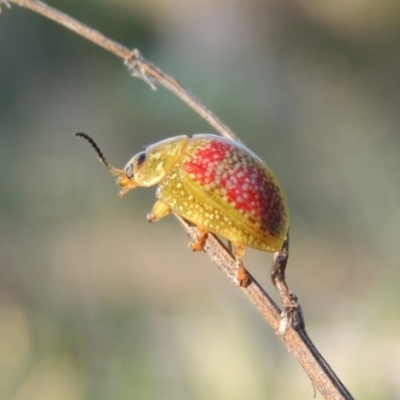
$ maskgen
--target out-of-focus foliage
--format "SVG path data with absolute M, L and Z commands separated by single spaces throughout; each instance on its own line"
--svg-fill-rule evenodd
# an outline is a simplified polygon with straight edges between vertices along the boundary
M 145 83 L 130 78 L 120 60 L 65 29 L 15 5 L 0 16 L 0 398 L 21 400 L 142 399 L 265 399 L 310 398 L 313 392 L 307 377 L 256 312 L 202 254 L 191 254 L 186 247 L 188 240 L 173 217 L 149 226 L 144 217 L 154 201 L 154 190 L 138 190 L 118 202 L 112 179 L 85 143 L 73 140 L 73 133 L 83 131 L 93 135 L 112 164 L 123 166 L 130 156 L 145 145 L 178 133 L 213 132 L 209 126 L 163 88 L 154 93 Z M 74 2 L 58 0 L 51 4 L 126 45 L 139 48 L 145 56 L 181 81 L 223 119 L 276 172 L 289 197 L 291 217 L 291 256 L 287 278 L 302 303 L 310 336 L 355 397 L 365 399 L 399 399 L 400 321 L 398 314 L 400 283 L 399 229 L 400 223 L 400 87 L 400 3 L 394 0 L 326 1 L 305 0 L 247 1 L 96 1 Z M 250 251 L 245 263 L 271 294 L 275 292 L 269 282 L 270 255 Z

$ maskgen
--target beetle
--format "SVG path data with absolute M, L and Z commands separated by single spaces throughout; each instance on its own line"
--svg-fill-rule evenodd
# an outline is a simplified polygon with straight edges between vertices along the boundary
M 74 136 L 84 138 L 93 146 L 100 160 L 117 179 L 117 184 L 121 187 L 118 197 L 122 197 L 131 190 L 137 187 L 148 187 L 157 185 L 156 194 L 157 200 L 147 217 L 148 221 L 157 221 L 173 212 L 198 227 L 197 239 L 188 245 L 194 251 L 202 251 L 209 232 L 226 239 L 235 246 L 234 254 L 237 267 L 235 281 L 241 286 L 247 286 L 250 278 L 242 263 L 246 247 L 268 252 L 274 252 L 280 250 L 288 230 L 288 210 L 286 198 L 279 182 L 273 173 L 262 160 L 245 146 L 235 141 L 211 134 L 196 134 L 191 137 L 184 135 L 177 136 L 166 139 L 149 146 L 131 158 L 123 169 L 116 168 L 109 164 L 93 139 L 85 133 L 78 133 Z

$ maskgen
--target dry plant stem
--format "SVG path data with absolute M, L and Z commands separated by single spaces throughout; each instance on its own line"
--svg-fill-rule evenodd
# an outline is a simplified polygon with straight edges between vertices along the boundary
M 251 284 L 245 288 L 237 286 L 253 305 L 262 315 L 272 328 L 276 334 L 282 339 L 288 351 L 294 355 L 310 378 L 314 387 L 318 390 L 325 399 L 333 399 L 337 400 L 341 399 L 350 400 L 353 398 L 346 388 L 322 356 L 306 333 L 301 313 L 301 309 L 297 302 L 295 310 L 299 313 L 300 322 L 294 323 L 287 326 L 283 335 L 281 333 L 282 315 L 280 310 L 271 298 L 253 277 L 249 273 Z M 213 235 L 209 234 L 205 242 L 204 250 L 208 256 L 228 278 L 233 283 L 236 271 L 236 263 L 234 258 L 229 250 L 218 238 Z M 192 240 L 196 240 L 197 236 L 197 228 L 188 224 L 185 220 L 178 216 L 176 216 L 183 226 Z M 297 299 L 293 297 L 294 302 Z M 291 302 L 289 306 L 294 305 Z
M 284 303 L 284 311 L 296 309 L 299 323 L 290 323 L 282 329 L 282 317 L 279 309 L 254 278 L 250 276 L 251 282 L 246 288 L 238 287 L 246 296 L 254 306 L 264 317 L 278 336 L 280 336 L 286 347 L 297 359 L 311 379 L 314 386 L 322 395 L 326 399 L 353 399 L 350 394 L 317 350 L 309 338 L 305 330 L 300 307 L 295 296 L 290 293 L 284 279 L 284 272 L 286 265 L 288 253 L 288 239 L 285 246 L 275 257 L 275 276 L 273 271 L 273 280 L 276 285 Z M 62 25 L 102 47 L 125 60 L 131 73 L 143 79 L 154 88 L 153 82 L 157 82 L 173 92 L 213 126 L 221 135 L 239 141 L 235 134 L 189 92 L 185 89 L 173 78 L 165 74 L 157 67 L 143 58 L 138 51 L 133 51 L 107 38 L 99 32 L 88 27 L 67 15 L 36 0 L 8 0 L 8 3 L 13 3 L 32 10 Z M 236 264 L 232 255 L 220 241 L 212 235 L 208 235 L 205 246 L 205 251 L 231 281 L 234 282 L 236 268 Z M 180 217 L 176 216 L 192 239 L 196 240 L 197 228 L 190 225 Z
M 304 318 L 297 298 L 289 289 L 285 279 L 285 273 L 289 256 L 289 232 L 288 230 L 282 246 L 280 250 L 274 254 L 274 262 L 271 269 L 271 278 L 273 283 L 277 289 L 283 305 L 283 309 L 281 315 L 281 324 L 279 330 L 281 334 L 284 334 L 289 324 L 295 328 L 295 329 L 301 326 L 305 328 Z
M 128 67 L 132 67 L 141 72 L 137 76 L 142 78 L 154 88 L 151 82 L 156 81 L 171 91 L 180 98 L 208 122 L 223 136 L 240 142 L 239 138 L 235 135 L 233 131 L 226 125 L 214 114 L 199 102 L 197 98 L 183 87 L 177 80 L 172 77 L 167 75 L 153 64 L 144 59 L 137 50 L 132 50 L 108 38 L 96 30 L 91 28 L 63 13 L 37 0 L 9 0 L 8 3 L 14 3 L 22 7 L 30 9 L 58 23 L 100 46 L 119 57 L 130 62 Z
M 272 266 L 271 273 L 272 282 L 276 287 L 281 298 L 284 307 L 289 308 L 293 307 L 293 300 L 288 288 L 285 278 L 285 272 L 289 256 L 289 231 L 285 238 L 284 242 L 280 251 L 274 254 L 274 262 Z

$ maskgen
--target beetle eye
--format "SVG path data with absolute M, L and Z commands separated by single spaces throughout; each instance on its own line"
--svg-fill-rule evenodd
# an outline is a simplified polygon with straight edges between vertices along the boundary
M 138 156 L 137 161 L 137 167 L 140 167 L 143 163 L 144 162 L 146 157 L 146 153 L 145 152 L 141 152 Z
M 128 165 L 125 171 L 126 176 L 130 179 L 134 178 L 133 177 L 133 164 L 131 163 L 130 165 L 129 163 L 129 167 Z

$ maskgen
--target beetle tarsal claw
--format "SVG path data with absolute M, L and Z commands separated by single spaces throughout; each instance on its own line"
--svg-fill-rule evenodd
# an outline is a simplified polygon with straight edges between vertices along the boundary
M 234 243 L 236 248 L 234 253 L 235 259 L 235 263 L 236 269 L 235 273 L 234 282 L 240 286 L 241 287 L 246 287 L 250 284 L 251 280 L 249 274 L 245 268 L 243 264 L 242 259 L 244 257 L 245 253 L 245 248 L 242 244 Z
M 246 287 L 250 284 L 251 280 L 248 272 L 243 265 L 242 261 L 240 260 L 236 260 L 236 270 L 235 274 L 234 281 L 238 286 L 242 287 Z
M 203 251 L 208 232 L 206 229 L 198 227 L 198 231 L 196 236 L 196 240 L 192 241 L 194 242 L 189 243 L 189 248 L 194 251 Z
M 190 242 L 188 246 L 192 251 L 200 252 L 201 251 L 204 249 L 204 244 L 200 243 L 197 239 L 196 241 Z

